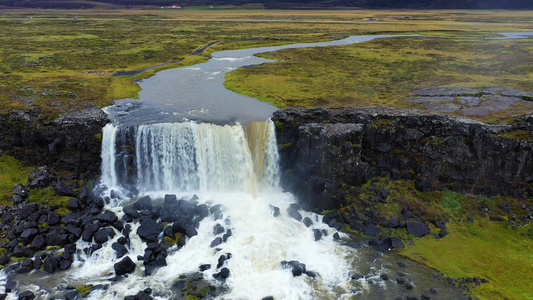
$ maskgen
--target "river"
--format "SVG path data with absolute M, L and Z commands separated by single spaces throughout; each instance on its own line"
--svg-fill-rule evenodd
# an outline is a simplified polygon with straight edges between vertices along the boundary
M 102 177 L 98 190 L 106 200 L 105 208 L 118 216 L 127 231 L 110 227 L 115 236 L 90 252 L 96 241 L 78 241 L 74 262 L 69 270 L 49 275 L 41 271 L 18 277 L 19 290 L 31 290 L 42 299 L 64 298 L 69 287 L 94 286 L 92 292 L 86 295 L 86 299 L 119 299 L 149 289 L 151 297 L 159 299 L 190 299 L 194 295 L 212 299 L 315 299 L 393 299 L 398 296 L 422 296 L 433 288 L 439 292 L 431 295 L 431 299 L 464 299 L 461 291 L 432 278 L 433 271 L 403 259 L 392 252 L 382 254 L 367 247 L 354 247 L 348 236 L 322 223 L 322 216 L 300 209 L 294 196 L 279 187 L 278 155 L 273 123 L 268 119 L 277 108 L 266 103 L 226 90 L 223 85 L 225 74 L 240 67 L 272 62 L 254 54 L 291 48 L 316 47 L 353 44 L 379 38 L 402 38 L 390 35 L 355 36 L 335 41 L 215 52 L 207 63 L 166 70 L 140 82 L 141 90 L 138 99 L 123 99 L 106 109 L 112 121 L 104 128 L 102 148 Z M 112 246 L 127 239 L 125 256 L 133 262 L 135 270 L 123 276 L 116 276 L 114 266 L 123 259 Z M 141 237 L 142 226 L 157 220 L 165 229 L 152 244 Z M 138 209 L 139 217 L 127 209 L 149 196 L 151 210 Z M 147 259 L 153 249 L 166 254 L 153 269 Z M 174 209 L 176 205 L 195 207 L 185 223 L 180 223 L 185 210 Z M 170 236 L 179 239 L 177 245 L 165 243 Z M 7 299 L 17 299 L 12 292 Z M 186 227 L 185 233 L 175 228 Z

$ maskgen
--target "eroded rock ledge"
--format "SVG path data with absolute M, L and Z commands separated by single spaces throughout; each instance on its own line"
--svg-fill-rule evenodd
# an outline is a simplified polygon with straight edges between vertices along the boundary
M 346 196 L 344 186 L 359 186 L 375 177 L 387 177 L 393 180 L 414 180 L 417 190 L 426 191 L 446 188 L 460 193 L 493 196 L 498 194 L 519 197 L 531 197 L 533 193 L 533 115 L 523 116 L 508 124 L 490 125 L 464 118 L 452 118 L 442 115 L 430 114 L 418 111 L 404 111 L 381 109 L 304 109 L 288 108 L 276 112 L 274 117 L 281 158 L 282 184 L 285 189 L 294 192 L 311 209 L 318 211 L 340 207 Z
M 104 112 L 97 108 L 90 108 L 82 111 L 61 116 L 56 119 L 43 118 L 37 110 L 31 111 L 11 111 L 0 115 L 0 152 L 5 152 L 23 161 L 27 164 L 37 166 L 49 166 L 58 171 L 65 171 L 79 178 L 93 178 L 99 175 L 100 169 L 101 136 L 102 128 L 108 121 L 107 117 Z

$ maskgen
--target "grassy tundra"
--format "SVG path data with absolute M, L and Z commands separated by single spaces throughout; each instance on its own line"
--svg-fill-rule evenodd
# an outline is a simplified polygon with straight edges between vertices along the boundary
M 93 106 L 104 107 L 121 98 L 135 98 L 139 88 L 134 81 L 153 75 L 159 69 L 188 65 L 207 60 L 212 51 L 229 49 L 332 40 L 351 35 L 405 33 L 416 33 L 426 36 L 380 40 L 347 46 L 286 50 L 265 54 L 279 61 L 249 69 L 240 69 L 228 75 L 227 87 L 272 103 L 280 107 L 288 105 L 364 107 L 382 105 L 404 108 L 423 108 L 405 99 L 412 90 L 429 86 L 475 87 L 508 86 L 527 91 L 533 91 L 533 43 L 532 39 L 516 40 L 485 40 L 497 32 L 530 31 L 533 27 L 532 11 L 280 11 L 195 8 L 180 10 L 68 10 L 1 10 L 0 16 L 0 115 L 15 110 L 37 109 L 43 119 Z M 493 223 L 475 215 L 475 223 L 454 222 L 449 226 L 450 236 L 440 240 L 425 237 L 401 253 L 453 277 L 476 276 L 486 278 L 491 282 L 473 290 L 473 295 L 487 299 L 531 299 L 531 273 L 521 271 L 533 269 L 531 224 L 527 224 L 514 231 L 503 223 Z M 397 192 L 386 209 L 400 209 L 394 204 L 400 199 L 413 202 L 413 206 L 429 205 L 428 209 L 456 220 L 471 216 L 476 209 L 472 203 L 484 201 L 496 208 L 505 198 L 476 198 L 440 192 L 425 194 L 415 191 L 411 183 L 387 187 Z M 5 155 L 0 157 L 0 194 L 7 195 L 14 183 L 24 180 L 31 169 Z M 484 121 L 502 121 L 533 110 L 533 103 L 524 101 L 494 115 L 477 117 Z M 134 76 L 112 76 L 119 71 L 131 71 L 160 65 Z M 195 50 L 215 41 L 220 41 L 200 54 L 192 55 Z M 36 202 L 52 196 L 43 194 L 33 197 Z

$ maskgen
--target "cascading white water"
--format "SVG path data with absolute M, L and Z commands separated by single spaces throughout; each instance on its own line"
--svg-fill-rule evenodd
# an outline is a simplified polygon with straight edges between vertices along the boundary
M 206 218 L 199 224 L 198 235 L 189 239 L 183 248 L 169 254 L 167 260 L 168 266 L 160 268 L 151 276 L 142 276 L 142 268 L 118 284 L 114 284 L 104 293 L 91 293 L 91 298 L 112 298 L 121 297 L 129 291 L 152 287 L 162 299 L 176 297 L 167 290 L 180 275 L 197 272 L 200 265 L 205 264 L 216 266 L 218 258 L 223 254 L 231 253 L 232 257 L 225 265 L 231 270 L 231 276 L 224 282 L 230 289 L 218 298 L 225 299 L 260 299 L 266 296 L 273 296 L 277 299 L 324 299 L 340 297 L 348 291 L 350 265 L 355 253 L 353 249 L 341 245 L 334 241 L 332 235 L 336 231 L 321 223 L 321 216 L 300 210 L 303 217 L 308 217 L 313 222 L 309 227 L 289 216 L 287 210 L 295 200 L 291 194 L 282 192 L 278 186 L 279 180 L 278 154 L 273 121 L 251 123 L 247 128 L 240 125 L 222 126 L 205 123 L 198 124 L 193 122 L 140 125 L 134 128 L 119 128 L 108 124 L 104 130 L 103 146 L 116 149 L 102 149 L 102 181 L 106 186 L 119 189 L 135 183 L 136 187 L 141 193 L 156 198 L 168 193 L 183 195 L 198 194 L 200 203 L 222 204 L 224 219 Z M 118 236 L 108 245 L 74 264 L 77 268 L 69 280 L 86 282 L 110 271 L 117 260 L 109 246 Z M 307 269 L 319 274 L 316 279 L 306 276 L 293 277 L 291 271 L 280 267 L 283 260 L 288 261 L 295 260 L 307 264 Z M 216 236 L 212 229 L 218 224 L 224 226 L 226 231 L 231 230 L 233 234 L 226 242 L 214 248 L 209 245 Z M 136 255 L 143 255 L 142 242 L 136 237 L 130 246 L 128 255 L 135 261 Z M 202 273 L 207 281 L 217 281 L 212 277 L 218 270 L 214 267 Z M 112 205 L 107 207 L 121 217 L 121 208 Z M 326 235 L 316 242 L 313 229 Z M 280 215 L 275 217 L 271 207 L 279 207 Z M 104 275 L 94 283 L 106 280 Z M 82 249 L 88 245 L 78 245 Z
M 115 150 L 115 143 L 117 131 L 116 127 L 108 123 L 103 129 L 102 150 L 101 154 L 102 162 L 102 180 L 108 187 L 112 188 L 116 188 L 117 184 L 117 177 L 115 167 L 114 168 L 116 155 Z
M 158 191 L 205 192 L 209 191 L 226 192 L 234 191 L 255 194 L 258 188 L 275 188 L 279 180 L 278 167 L 278 157 L 272 121 L 267 122 L 253 122 L 248 129 L 240 125 L 222 126 L 206 123 L 198 124 L 194 122 L 141 125 L 133 128 L 134 145 L 127 144 L 128 137 L 119 138 L 131 134 L 131 128 L 126 128 L 123 132 L 113 124 L 106 125 L 104 129 L 102 157 L 102 183 L 109 188 L 119 188 L 125 184 L 118 178 L 118 174 L 134 167 L 136 168 L 136 179 L 126 177 L 126 181 L 134 181 L 137 189 L 144 193 Z M 135 165 L 129 165 L 115 158 L 123 150 L 119 148 L 130 148 L 135 147 Z

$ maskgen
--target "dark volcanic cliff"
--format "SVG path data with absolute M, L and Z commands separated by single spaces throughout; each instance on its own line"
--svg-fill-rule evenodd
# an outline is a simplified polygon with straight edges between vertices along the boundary
M 318 211 L 338 207 L 343 203 L 346 193 L 345 187 L 361 185 L 373 177 L 388 177 L 392 179 L 414 180 L 416 188 L 423 191 L 447 188 L 456 192 L 493 196 L 497 194 L 525 197 L 533 195 L 533 116 L 528 116 L 518 119 L 511 125 L 489 125 L 465 119 L 450 118 L 442 115 L 416 113 L 382 112 L 371 110 L 288 109 L 275 112 L 276 131 L 281 154 L 282 184 L 285 189 L 293 192 L 305 203 L 309 203 L 311 209 Z
M 42 119 L 37 111 L 11 111 L 0 115 L 0 150 L 13 156 L 30 165 L 39 166 L 48 166 L 59 171 L 65 171 L 79 177 L 89 178 L 99 176 L 100 170 L 101 135 L 102 128 L 108 121 L 107 116 L 99 108 L 92 108 L 83 111 L 62 116 L 54 120 Z

